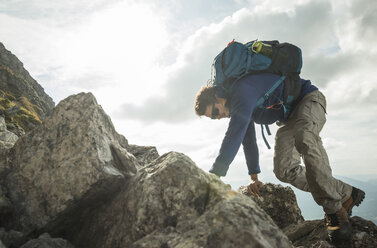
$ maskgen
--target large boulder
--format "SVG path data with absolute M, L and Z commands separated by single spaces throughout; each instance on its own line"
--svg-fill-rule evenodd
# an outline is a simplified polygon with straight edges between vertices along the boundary
M 76 247 L 133 247 L 137 248 L 184 247 L 227 247 L 292 247 L 289 240 L 273 222 L 269 216 L 250 199 L 232 190 L 215 176 L 207 174 L 200 169 L 186 156 L 179 153 L 172 152 L 163 155 L 140 170 L 123 188 L 112 201 L 99 208 L 88 218 L 83 219 L 81 223 L 68 233 L 50 233 L 70 240 Z
M 296 197 L 293 191 L 290 187 L 283 187 L 282 185 L 278 185 L 270 183 L 266 183 L 260 190 L 260 197 L 253 196 L 247 193 L 246 186 L 241 186 L 238 191 L 248 196 L 254 200 L 274 221 L 278 226 L 282 229 L 292 224 L 297 224 L 304 221 L 301 211 L 297 203 Z
M 10 151 L 4 163 L 9 170 L 5 182 L 9 192 L 9 196 L 14 205 L 13 217 L 5 225 L 27 233 L 43 227 L 50 223 L 54 224 L 63 222 L 67 224 L 82 213 L 106 200 L 119 190 L 122 185 L 127 183 L 127 179 L 136 172 L 138 165 L 136 158 L 125 149 L 128 145 L 127 140 L 116 132 L 110 119 L 97 103 L 93 95 L 82 93 L 68 98 L 60 102 L 52 114 L 37 128 L 22 137 Z
M 291 247 L 291 243 L 282 231 L 275 225 L 270 217 L 249 198 L 232 190 L 217 178 L 202 171 L 186 155 L 172 152 L 159 157 L 155 148 L 129 145 L 126 139 L 116 132 L 110 119 L 98 104 L 92 94 L 82 93 L 68 98 L 59 103 L 50 116 L 39 126 L 20 138 L 2 161 L 7 169 L 5 185 L 14 208 L 11 216 L 3 223 L 6 228 L 16 230 L 26 234 L 27 239 L 34 238 L 45 232 L 55 237 L 61 237 L 78 247 L 213 247 Z M 28 244 L 36 244 L 42 240 L 37 239 Z

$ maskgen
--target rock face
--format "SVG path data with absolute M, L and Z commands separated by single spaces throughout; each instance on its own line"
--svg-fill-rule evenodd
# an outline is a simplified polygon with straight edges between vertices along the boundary
M 245 187 L 240 187 L 239 191 L 251 197 L 274 221 L 278 226 L 282 229 L 292 224 L 296 224 L 305 221 L 301 214 L 301 211 L 298 206 L 295 195 L 293 191 L 290 187 L 284 187 L 280 185 L 276 185 L 268 183 L 261 188 L 260 193 L 261 197 L 255 197 L 248 194 Z
M 355 216 L 350 219 L 353 229 L 351 241 L 346 244 L 331 244 L 328 238 L 327 233 L 326 227 L 324 225 L 324 220 L 317 220 L 307 221 L 296 224 L 291 225 L 284 229 L 285 234 L 289 237 L 293 244 L 298 247 L 307 247 L 318 248 L 327 247 L 331 248 L 340 247 L 351 247 L 356 248 L 373 247 L 377 247 L 377 227 L 373 222 L 365 220 L 359 217 Z
M 182 154 L 172 152 L 164 155 L 140 170 L 126 187 L 108 204 L 97 211 L 93 216 L 82 223 L 81 232 L 75 233 L 66 237 L 79 247 L 143 247 L 147 248 L 160 247 L 291 247 L 290 243 L 270 219 L 254 202 L 231 190 L 214 176 L 205 173 L 197 167 L 189 158 Z M 101 235 L 104 231 L 108 235 Z
M 7 130 L 5 120 L 1 115 L 0 118 L 0 161 L 5 158 L 6 151 L 13 147 L 17 140 L 18 140 L 18 136 L 11 132 Z M 4 185 L 4 179 L 5 175 L 7 172 L 7 168 L 5 165 L 1 165 L 0 168 L 0 218 L 4 215 L 8 214 L 12 212 L 12 205 L 10 201 L 7 196 L 8 191 L 7 190 L 3 185 Z
M 377 227 L 373 222 L 365 220 L 356 216 L 351 218 L 351 222 L 353 229 L 351 241 L 346 244 L 332 244 L 329 240 L 324 220 L 309 220 L 305 221 L 301 215 L 301 212 L 297 204 L 295 195 L 293 191 L 290 187 L 285 187 L 278 185 L 267 183 L 261 188 L 260 193 L 261 197 L 255 197 L 247 194 L 245 186 L 240 187 L 239 191 L 253 199 L 262 209 L 268 213 L 275 223 L 281 228 L 291 241 L 294 246 L 302 248 L 327 248 L 344 247 L 351 248 L 377 247 Z
M 21 231 L 31 238 L 48 231 L 53 237 L 62 237 L 78 247 L 291 247 L 290 241 L 273 222 L 270 217 L 251 200 L 241 194 L 234 192 L 217 178 L 202 171 L 185 155 L 172 152 L 159 157 L 155 148 L 129 145 L 126 139 L 116 132 L 109 118 L 97 103 L 93 95 L 82 93 L 68 98 L 59 103 L 50 116 L 39 126 L 21 138 L 2 161 L 8 169 L 5 182 L 9 197 L 14 207 L 13 214 L 1 224 L 7 228 Z M 133 155 L 128 150 L 133 151 L 139 160 Z
M 126 151 L 127 140 L 115 132 L 112 122 L 99 106 L 92 94 L 79 94 L 62 101 L 56 108 L 51 116 L 41 125 L 21 138 L 11 151 L 6 162 L 10 170 L 4 183 L 8 189 L 11 201 L 18 203 L 14 206 L 15 216 L 9 224 L 25 232 L 41 228 L 50 222 L 67 215 L 71 215 L 81 210 L 81 205 L 90 203 L 95 206 L 98 202 L 107 198 L 116 192 L 122 184 L 127 183 L 127 178 L 136 172 L 138 164 L 135 157 Z
M 139 171 L 130 184 L 132 187 L 124 188 L 113 201 L 85 223 L 85 232 L 77 236 L 78 240 L 73 242 L 79 246 L 100 247 L 146 247 L 150 248 L 157 247 L 291 247 L 290 243 L 269 218 L 254 202 L 231 190 L 215 177 L 207 174 L 200 170 L 188 157 L 178 153 L 169 153 L 164 155 Z M 104 229 L 108 233 L 108 237 L 99 235 Z
M 4 47 L 5 46 L 0 42 L 0 117 L 2 114 L 5 118 L 9 131 L 13 132 L 19 136 L 23 134 L 24 131 L 28 131 L 32 129 L 37 125 L 41 123 L 44 118 L 51 113 L 52 109 L 55 105 L 51 98 L 45 93 L 43 88 L 35 81 L 25 69 L 21 61 Z

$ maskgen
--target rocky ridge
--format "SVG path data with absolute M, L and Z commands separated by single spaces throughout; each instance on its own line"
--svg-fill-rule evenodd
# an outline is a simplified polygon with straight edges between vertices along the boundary
M 33 79 L 18 58 L 5 48 L 1 42 L 0 45 L 0 116 L 4 116 L 8 129 L 19 136 L 32 129 L 37 125 L 41 123 L 46 116 L 50 114 L 55 104 L 50 96 L 45 93 L 43 88 Z
M 29 78 L 18 60 L 0 44 L 0 65 L 6 65 L 19 75 L 24 75 L 23 80 L 7 76 L 0 69 L 0 89 L 8 95 L 14 95 L 18 92 L 18 98 L 23 97 L 39 109 L 40 122 L 33 122 L 25 134 L 17 118 L 12 118 L 3 111 L 0 115 L 0 247 L 13 248 L 49 247 L 54 248 L 91 247 L 132 247 L 136 248 L 201 247 L 334 247 L 328 240 L 323 220 L 304 221 L 292 189 L 278 185 L 267 184 L 261 189 L 261 198 L 245 195 L 242 188 L 235 192 L 216 177 L 201 170 L 184 154 L 172 152 L 160 156 L 154 146 L 130 145 L 125 137 L 117 133 L 109 117 L 90 93 L 82 93 L 65 98 L 53 109 L 42 88 Z M 354 227 L 353 237 L 349 247 L 377 247 L 377 227 L 371 222 L 354 216 L 351 220 Z M 22 81 L 26 86 L 16 86 Z

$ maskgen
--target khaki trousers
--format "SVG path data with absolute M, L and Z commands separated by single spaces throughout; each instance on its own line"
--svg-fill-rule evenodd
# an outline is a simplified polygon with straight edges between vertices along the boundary
M 282 181 L 290 184 L 302 190 L 310 192 L 317 204 L 321 205 L 326 213 L 331 214 L 339 210 L 344 202 L 350 197 L 352 190 L 351 186 L 341 181 L 334 178 L 330 167 L 328 157 L 319 134 L 323 127 L 326 121 L 326 100 L 323 94 L 319 91 L 315 91 L 306 95 L 300 102 L 285 123 L 280 125 L 276 135 L 274 161 L 274 172 L 277 178 Z M 305 166 L 301 166 L 301 156 Z

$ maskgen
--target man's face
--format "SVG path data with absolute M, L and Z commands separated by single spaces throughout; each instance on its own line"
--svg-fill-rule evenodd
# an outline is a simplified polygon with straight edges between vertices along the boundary
M 227 108 L 222 104 L 218 102 L 212 105 L 208 105 L 206 108 L 206 110 L 204 115 L 212 119 L 217 119 L 226 118 L 230 117 L 229 109 Z

